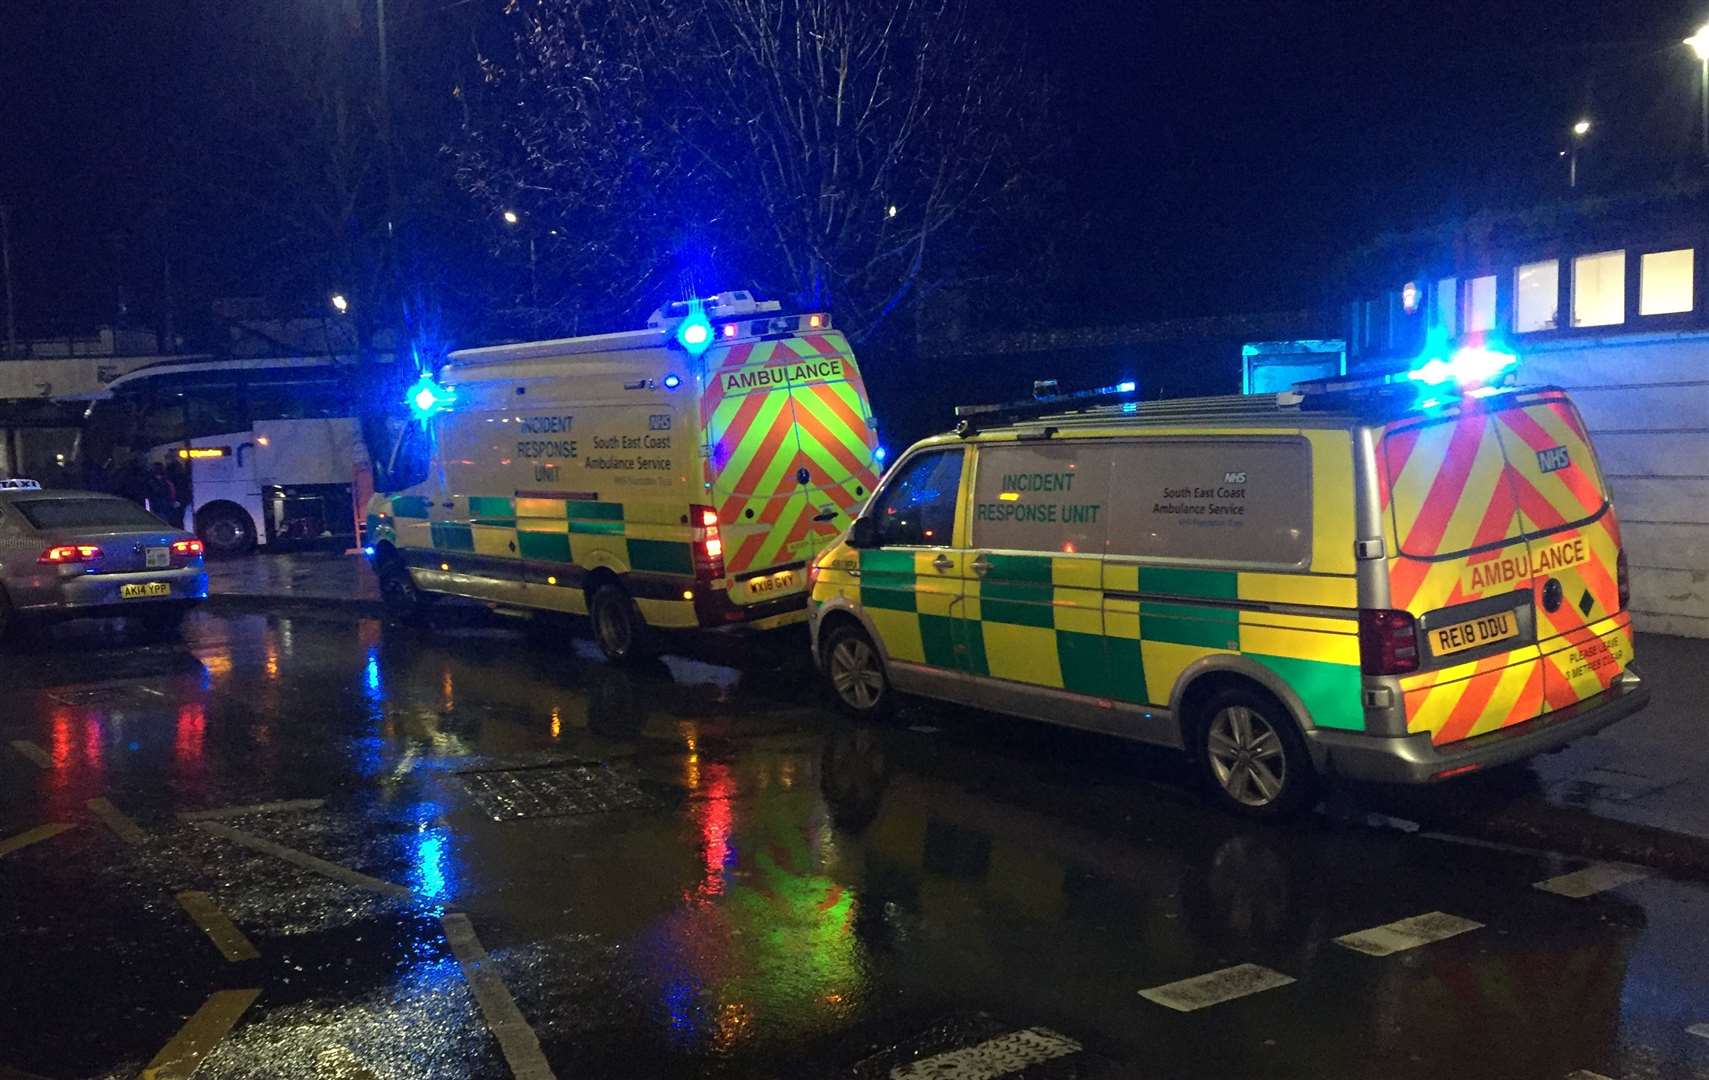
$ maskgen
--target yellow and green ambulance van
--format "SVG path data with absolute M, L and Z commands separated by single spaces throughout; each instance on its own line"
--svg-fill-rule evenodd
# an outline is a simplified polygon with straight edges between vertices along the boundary
M 781 315 L 778 303 L 733 292 L 660 308 L 644 330 L 454 351 L 436 379 L 424 377 L 408 394 L 413 415 L 384 474 L 397 477 L 368 507 L 367 547 L 388 606 L 409 615 L 437 596 L 459 596 L 508 612 L 590 615 L 599 647 L 617 662 L 645 656 L 659 645 L 655 631 L 742 625 L 765 629 L 805 619 L 806 567 L 844 528 L 877 481 L 880 449 L 865 389 L 849 344 L 824 313 Z
M 1196 760 L 1213 798 L 1242 813 L 1277 816 L 1307 805 L 1322 776 L 1419 784 L 1519 759 L 1596 730 L 1644 706 L 1649 693 L 1632 667 L 1633 641 L 1618 523 L 1582 419 L 1563 390 L 1497 386 L 1511 355 L 1480 351 L 1382 379 L 1326 381 L 1283 394 L 1137 404 L 1055 395 L 1037 406 L 965 408 L 959 430 L 911 446 L 840 542 L 814 560 L 811 618 L 814 655 L 841 704 L 860 716 L 885 712 L 897 693 L 915 694 L 1184 749 Z

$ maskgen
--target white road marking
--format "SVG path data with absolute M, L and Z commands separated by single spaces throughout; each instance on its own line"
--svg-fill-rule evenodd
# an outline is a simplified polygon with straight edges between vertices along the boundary
M 39 768 L 45 770 L 52 768 L 52 760 L 44 750 L 36 744 L 27 740 L 13 740 L 10 744 L 14 750 Z
M 74 827 L 68 823 L 49 823 L 0 841 L 0 858 L 27 846 L 51 838 Z
M 1481 928 L 1483 924 L 1456 916 L 1438 912 L 1432 912 L 1333 939 L 1340 945 L 1373 956 L 1385 956 L 1442 940 Z
M 1140 995 L 1153 1002 L 1178 1011 L 1189 1012 L 1294 983 L 1294 978 L 1256 964 L 1243 964 L 1172 983 L 1139 991 Z
M 1084 1048 L 1080 1044 L 1047 1028 L 1034 1027 L 1000 1035 L 977 1045 L 947 1052 L 892 1068 L 889 1074 L 892 1080 L 985 1080 L 1016 1072 L 1039 1063 L 1079 1052 Z
M 1573 872 L 1534 883 L 1533 888 L 1571 898 L 1585 898 L 1631 882 L 1643 880 L 1651 876 L 1649 872 L 1635 868 L 1613 864 L 1597 863 Z
M 204 821 L 195 824 L 198 828 L 263 853 L 271 855 L 321 875 L 372 891 L 401 896 L 414 895 L 407 887 L 383 881 L 297 850 L 216 822 Z
M 313 810 L 324 807 L 325 799 L 298 799 L 184 812 L 178 813 L 179 819 L 188 822 L 201 821 L 270 813 Z
M 517 1080 L 555 1080 L 555 1076 L 544 1057 L 537 1036 L 520 1012 L 511 994 L 492 964 L 466 915 L 452 912 L 441 919 L 445 935 L 491 1031 L 499 1043 L 506 1061 Z
M 141 1080 L 188 1080 L 259 995 L 260 989 L 218 991 L 212 994 L 174 1037 L 141 1072 Z
M 107 798 L 94 798 L 87 801 L 86 805 L 115 835 L 128 844 L 139 845 L 146 841 L 147 835 L 130 818 L 120 811 Z
M 1709 1040 L 1709 1022 L 1705 1022 L 1692 1025 L 1686 1029 L 1687 1033 L 1696 1036 Z
M 1588 1070 L 1576 1070 L 1566 1076 L 1564 1080 L 1611 1080 L 1613 1079 L 1602 1074 Z

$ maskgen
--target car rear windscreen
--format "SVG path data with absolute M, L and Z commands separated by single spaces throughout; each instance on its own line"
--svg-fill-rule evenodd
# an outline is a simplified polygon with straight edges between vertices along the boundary
M 157 529 L 166 527 L 164 522 L 132 502 L 115 498 L 61 498 L 22 500 L 14 503 L 15 508 L 37 529 L 46 530 L 103 529 Z

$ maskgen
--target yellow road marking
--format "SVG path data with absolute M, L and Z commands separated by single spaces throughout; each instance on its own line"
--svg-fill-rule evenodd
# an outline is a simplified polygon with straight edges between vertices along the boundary
M 206 893 L 198 891 L 185 891 L 176 894 L 176 899 L 229 962 L 237 962 L 259 958 L 259 954 L 253 945 Z
M 453 913 L 442 917 L 442 925 L 447 939 L 490 1030 L 499 1043 L 505 1060 L 516 1080 L 555 1080 L 555 1075 L 544 1057 L 537 1036 L 520 1011 L 465 914 Z
M 172 1039 L 141 1072 L 141 1080 L 187 1080 L 259 995 L 259 989 L 217 991 L 213 993 Z
M 330 878 L 373 891 L 402 896 L 414 895 L 407 887 L 384 881 L 257 836 L 216 822 L 202 821 L 195 824 L 200 829 Z
M 147 835 L 131 819 L 120 811 L 105 797 L 87 800 L 86 805 L 102 822 L 122 840 L 128 844 L 139 845 L 146 841 Z
M 38 745 L 26 740 L 13 740 L 10 745 L 21 755 L 41 769 L 48 769 L 52 767 L 52 761 L 48 754 Z
M 269 813 L 319 809 L 324 805 L 324 799 L 300 799 L 234 806 L 197 811 L 180 812 L 177 816 L 184 821 L 194 821 L 209 820 Z
M 1482 928 L 1483 924 L 1446 913 L 1433 912 L 1347 935 L 1333 939 L 1337 944 L 1373 956 L 1386 956 L 1418 947 Z
M 37 827 L 4 840 L 0 840 L 0 858 L 29 845 L 51 838 L 74 827 L 71 823 L 52 823 Z

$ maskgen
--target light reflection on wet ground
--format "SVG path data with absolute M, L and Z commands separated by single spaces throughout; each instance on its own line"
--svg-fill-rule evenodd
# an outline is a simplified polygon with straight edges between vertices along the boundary
M 1169 757 L 1091 737 L 922 705 L 890 729 L 850 726 L 826 712 L 801 664 L 741 661 L 742 645 L 722 645 L 735 664 L 670 658 L 632 672 L 604 666 L 586 643 L 476 624 L 409 633 L 368 621 L 202 616 L 183 645 L 138 645 L 98 627 L 5 662 L 13 688 L 0 736 L 37 742 L 51 764 L 0 760 L 0 837 L 52 820 L 79 826 L 1 861 L 0 970 L 0 1064 L 51 1076 L 135 1074 L 214 989 L 259 986 L 260 997 L 197 1076 L 505 1076 L 506 1067 L 439 928 L 445 912 L 466 912 L 560 1076 L 880 1075 L 885 1055 L 951 1033 L 1046 1025 L 1088 1048 L 1039 1075 L 1563 1076 L 1577 1068 L 1621 1075 L 1709 1076 L 1709 1043 L 1683 1031 L 1709 1015 L 1703 890 L 1654 880 L 1579 902 L 1542 894 L 1529 884 L 1563 869 L 1550 861 L 1308 821 L 1285 829 L 1251 828 L 1201 808 Z M 1138 998 L 1137 990 L 1245 962 L 1293 975 L 1294 985 L 1195 1014 L 1174 1014 Z M 1479 932 L 1379 961 L 1333 944 L 1335 936 L 1437 909 L 1485 923 Z M 178 812 L 317 798 L 325 807 L 232 815 L 220 825 L 410 891 L 408 897 L 356 886 L 177 819 Z M 206 890 L 262 953 L 258 961 L 225 964 L 172 899 L 182 889 Z M 149 834 L 141 847 L 123 846 L 84 806 L 107 797 Z M 514 812 L 496 816 L 475 790 L 508 792 Z

